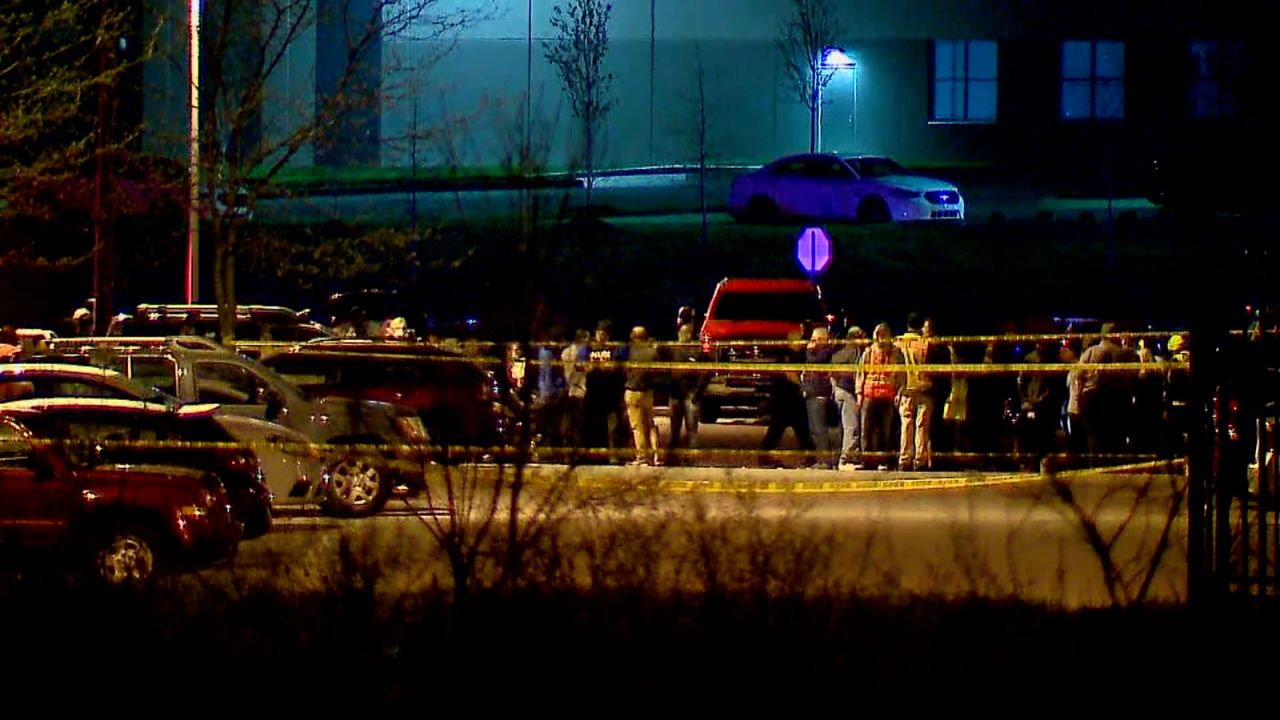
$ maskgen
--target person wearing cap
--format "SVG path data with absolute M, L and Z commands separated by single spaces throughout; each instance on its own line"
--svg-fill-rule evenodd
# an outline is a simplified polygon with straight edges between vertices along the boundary
M 831 364 L 842 367 L 840 371 L 833 372 L 831 378 L 833 397 L 839 411 L 841 427 L 841 445 L 837 468 L 841 470 L 856 470 L 862 468 L 862 447 L 860 407 L 857 391 L 857 366 L 866 341 L 866 332 L 856 324 L 847 331 L 844 344 L 832 355 Z

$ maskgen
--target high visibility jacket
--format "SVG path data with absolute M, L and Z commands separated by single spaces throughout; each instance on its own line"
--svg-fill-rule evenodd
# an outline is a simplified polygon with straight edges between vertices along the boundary
M 928 341 L 918 333 L 907 332 L 899 340 L 898 345 L 902 352 L 904 363 L 908 365 L 905 382 L 905 389 L 908 393 L 928 390 L 931 386 L 931 381 L 927 375 L 914 367 L 925 362 L 928 348 Z
M 897 394 L 898 382 L 893 371 L 876 369 L 876 366 L 894 364 L 894 352 L 883 349 L 879 344 L 872 344 L 865 352 L 862 365 L 863 376 L 861 386 L 862 393 L 865 398 L 875 400 L 893 399 Z

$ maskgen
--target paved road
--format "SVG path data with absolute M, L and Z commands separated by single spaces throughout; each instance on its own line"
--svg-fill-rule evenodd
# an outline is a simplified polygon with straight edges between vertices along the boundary
M 1184 474 L 1170 469 L 1075 473 L 1058 476 L 1071 489 L 1072 502 L 1065 501 L 1048 479 L 1030 474 L 995 474 L 866 472 L 849 479 L 828 471 L 697 468 L 568 467 L 541 465 L 526 468 L 531 491 L 522 504 L 526 524 L 547 488 L 573 488 L 573 509 L 555 529 L 579 571 L 643 574 L 660 566 L 675 577 L 699 562 L 694 552 L 739 538 L 738 557 L 754 538 L 769 548 L 761 558 L 778 574 L 796 573 L 795 583 L 830 582 L 868 592 L 915 592 L 1021 598 L 1076 607 L 1102 605 L 1134 597 L 1151 567 L 1150 599 L 1183 600 L 1185 581 L 1185 517 L 1176 501 L 1185 484 Z M 392 503 L 380 517 L 341 521 L 302 510 L 283 514 L 272 534 L 243 545 L 236 569 L 242 579 L 258 576 L 302 588 L 333 579 L 340 541 L 364 558 L 376 558 L 386 587 L 411 590 L 435 583 L 448 584 L 448 574 L 427 525 L 445 518 L 440 494 L 430 507 L 421 497 Z M 455 488 L 488 487 L 501 470 L 488 466 L 452 472 Z M 1095 528 L 1117 570 L 1110 584 L 1104 579 L 1099 552 L 1085 539 L 1087 528 Z M 1154 561 L 1172 507 L 1177 514 L 1168 554 Z
M 289 221 L 315 223 L 336 219 L 354 223 L 388 223 L 411 224 L 415 217 L 423 224 L 445 221 L 477 221 L 516 214 L 521 196 L 517 191 L 490 190 L 481 191 L 351 194 L 314 194 L 306 197 L 260 200 L 256 214 L 262 222 Z M 593 191 L 592 205 L 620 215 L 684 215 L 698 212 L 700 201 L 696 174 L 674 174 L 599 178 Z M 1106 199 L 1057 199 L 1040 188 L 1002 183 L 961 188 L 966 198 L 968 221 L 986 222 L 997 212 L 1010 220 L 1030 220 L 1043 210 L 1062 218 L 1073 219 L 1086 210 L 1103 220 L 1109 208 Z M 585 205 L 585 193 L 581 189 L 537 191 L 533 194 L 546 216 L 554 216 L 559 209 Z M 733 222 L 723 212 L 733 174 L 717 173 L 708 177 L 706 193 L 708 207 L 713 210 L 712 222 Z M 1109 210 L 1116 214 L 1130 210 L 1142 215 L 1154 214 L 1156 208 L 1144 199 L 1120 198 L 1111 201 Z

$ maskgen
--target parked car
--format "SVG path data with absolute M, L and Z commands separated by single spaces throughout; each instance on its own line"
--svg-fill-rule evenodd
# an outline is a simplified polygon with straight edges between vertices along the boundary
M 40 436 L 25 424 L 26 414 L 4 413 L 0 415 L 0 539 L 0 552 L 22 564 L 36 558 L 35 567 L 48 568 L 51 560 L 69 564 L 69 570 L 110 585 L 137 585 L 149 583 L 157 573 L 198 568 L 234 554 L 241 538 L 241 524 L 233 515 L 225 488 L 214 473 L 175 466 L 102 463 L 89 465 L 73 462 L 67 456 L 68 445 L 40 441 Z
M 380 341 L 356 339 L 329 339 L 304 343 L 265 359 L 265 364 L 302 388 L 313 398 L 341 398 L 387 402 L 412 408 L 419 416 L 433 445 L 489 448 L 507 440 L 507 424 L 510 414 L 501 399 L 493 367 L 488 366 L 485 358 L 465 355 L 459 351 L 431 343 L 415 341 Z
M 118 315 L 113 323 L 111 334 L 123 336 L 165 336 L 191 334 L 217 339 L 219 331 L 218 306 L 210 304 L 146 304 L 138 305 L 133 313 Z M 236 340 L 246 342 L 299 342 L 332 335 L 327 327 L 311 320 L 309 311 L 269 305 L 239 305 L 236 309 Z
M 88 466 L 107 463 L 176 465 L 214 473 L 226 488 L 234 517 L 243 524 L 243 535 L 247 540 L 267 533 L 272 523 L 271 499 L 257 456 L 248 447 L 231 447 L 235 440 L 213 420 L 218 408 L 212 405 L 190 405 L 177 408 L 135 400 L 63 397 L 29 399 L 0 403 L 0 414 L 16 417 L 38 438 L 66 443 L 72 461 Z
M 725 278 L 717 284 L 707 308 L 699 334 L 703 349 L 710 361 L 720 363 L 766 363 L 779 361 L 786 356 L 786 340 L 802 337 L 807 329 L 815 325 L 831 325 L 836 320 L 828 311 L 820 288 L 805 279 L 787 279 Z M 703 422 L 713 422 L 723 414 L 761 414 L 766 397 L 769 375 L 761 372 L 714 373 L 704 393 L 701 412 Z
M 424 481 L 422 447 L 427 432 L 413 409 L 385 402 L 334 397 L 308 398 L 302 389 L 256 360 L 231 351 L 208 339 L 196 335 L 162 338 L 57 338 L 43 360 L 96 365 L 113 369 L 131 379 L 166 392 L 184 403 L 212 403 L 221 405 L 224 412 L 262 418 L 297 431 L 313 442 L 324 446 L 330 482 L 329 509 L 345 517 L 376 513 L 396 489 L 419 489 Z
M 962 221 L 964 217 L 964 200 L 957 187 L 952 183 L 912 173 L 888 158 L 877 156 L 859 156 L 843 158 L 830 154 L 802 154 L 784 157 L 734 179 L 730 191 L 729 212 L 737 220 L 747 222 L 766 222 L 789 218 L 875 223 L 917 221 Z
M 285 505 L 316 504 L 327 510 L 333 503 L 340 507 L 360 503 L 358 499 L 348 497 L 337 503 L 331 501 L 331 494 L 361 492 L 365 486 L 354 484 L 335 489 L 331 483 L 323 452 L 304 435 L 281 425 L 252 417 L 219 413 L 213 419 L 230 440 L 252 448 L 258 459 L 265 483 L 271 493 L 273 508 Z
M 37 398 L 55 398 L 60 397 L 133 399 L 177 407 L 177 399 L 162 390 L 131 380 L 119 372 L 106 368 L 51 362 L 18 362 L 0 365 L 0 402 Z

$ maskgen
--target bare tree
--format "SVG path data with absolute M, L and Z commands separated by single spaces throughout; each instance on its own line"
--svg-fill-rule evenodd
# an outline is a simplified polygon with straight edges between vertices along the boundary
M 817 152 L 820 111 L 823 90 L 833 77 L 835 71 L 823 69 L 823 52 L 833 46 L 840 31 L 839 24 L 827 0 L 792 0 L 792 14 L 783 26 L 777 43 L 785 69 L 784 84 L 810 112 L 810 152 Z
M 111 306 L 116 251 L 111 223 L 122 204 L 112 199 L 113 178 L 112 159 L 127 153 L 133 139 L 130 128 L 114 129 L 120 89 L 128 82 L 130 74 L 151 51 L 151 43 L 131 32 L 139 10 L 119 0 L 101 0 L 97 2 L 2 0 L 0 4 L 0 209 L 17 210 L 43 216 L 64 213 L 69 207 L 88 212 L 93 229 L 94 295 L 101 305 Z M 99 313 L 99 330 L 105 329 L 107 313 Z
M 458 31 L 491 13 L 491 2 L 474 2 L 463 9 L 443 0 L 207 0 L 204 7 L 200 95 L 202 112 L 199 157 L 201 195 L 207 198 L 245 197 L 244 203 L 210 203 L 203 211 L 209 220 L 214 249 L 214 293 L 218 306 L 222 339 L 234 337 L 236 296 L 235 287 L 235 260 L 242 231 L 261 192 L 307 147 L 341 156 L 343 133 L 377 122 L 375 110 L 402 99 L 404 78 L 399 58 L 383 49 L 386 42 L 401 41 L 421 43 L 427 52 L 416 61 L 422 71 L 452 50 Z M 343 45 L 336 66 L 326 67 L 328 92 L 315 96 L 313 106 L 296 107 L 271 92 L 273 79 L 287 67 L 290 52 L 306 34 L 321 25 Z
M 586 190 L 586 204 L 590 208 L 596 157 L 600 145 L 598 135 L 616 101 L 611 95 L 613 76 L 603 70 L 609 42 L 608 26 L 613 4 L 602 0 L 569 0 L 564 6 L 557 4 L 553 10 L 551 22 L 557 37 L 543 43 L 544 56 L 557 70 L 574 116 L 579 121 L 583 145 L 583 160 L 587 171 Z

